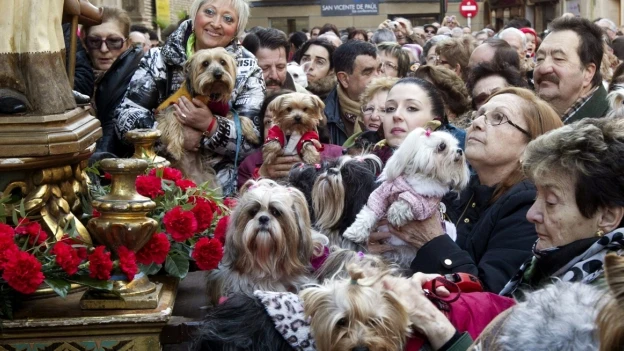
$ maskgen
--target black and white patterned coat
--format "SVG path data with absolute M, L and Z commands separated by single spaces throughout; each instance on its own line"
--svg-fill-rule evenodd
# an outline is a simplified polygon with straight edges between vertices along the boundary
M 172 34 L 162 48 L 154 48 L 149 51 L 142 60 L 129 85 L 123 100 L 115 112 L 116 122 L 116 131 L 121 139 L 127 131 L 139 128 L 154 128 L 155 121 L 153 110 L 172 93 L 176 92 L 184 79 L 183 72 L 183 64 L 187 61 L 186 50 L 186 43 L 192 31 L 190 20 L 187 20 Z M 238 63 L 236 84 L 231 100 L 231 106 L 242 116 L 252 118 L 255 124 L 259 126 L 259 111 L 264 99 L 265 85 L 262 73 L 253 54 L 234 42 L 225 49 L 236 57 Z M 236 132 L 234 122 L 223 117 L 217 116 L 218 124 L 217 132 L 209 139 L 204 142 L 204 148 L 217 154 L 225 156 L 233 161 L 236 149 Z M 254 146 L 244 139 L 239 151 L 239 161 L 254 150 Z M 172 68 L 171 86 L 167 87 L 167 70 Z

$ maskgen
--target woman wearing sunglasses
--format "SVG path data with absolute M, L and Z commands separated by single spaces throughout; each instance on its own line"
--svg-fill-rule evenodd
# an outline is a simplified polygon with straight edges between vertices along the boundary
M 487 291 L 498 293 L 532 254 L 531 249 L 537 238 L 535 225 L 526 220 L 526 216 L 536 197 L 536 187 L 523 175 L 520 160 L 529 142 L 541 135 L 562 126 L 561 120 L 549 104 L 540 99 L 530 90 L 519 88 L 505 88 L 492 95 L 478 111 L 477 116 L 467 131 L 465 151 L 466 158 L 475 172 L 467 188 L 459 194 L 450 194 L 442 200 L 446 208 L 446 218 L 456 226 L 457 237 L 455 241 L 445 234 L 438 218 L 421 222 L 408 223 L 399 230 L 391 229 L 393 233 L 411 245 L 418 248 L 418 253 L 410 268 L 416 272 L 448 274 L 458 272 L 466 272 L 479 277 Z
M 143 51 L 129 45 L 130 19 L 127 13 L 123 10 L 111 7 L 103 7 L 102 24 L 91 26 L 85 26 L 82 32 L 82 38 L 90 59 L 95 75 L 95 84 L 92 102 L 96 115 L 102 124 L 103 135 L 96 144 L 96 151 L 93 158 L 98 159 L 115 156 L 123 157 L 131 154 L 133 150 L 118 140 L 115 130 L 114 116 L 115 110 L 121 102 L 127 87 L 143 56 Z
M 233 94 L 228 104 L 214 102 L 207 105 L 196 99 L 179 98 L 175 106 L 177 120 L 183 125 L 184 147 L 188 150 L 202 152 L 214 166 L 224 196 L 230 195 L 236 188 L 236 165 L 255 150 L 255 146 L 245 139 L 241 134 L 240 122 L 225 117 L 231 111 L 236 111 L 239 115 L 251 118 L 257 129 L 260 124 L 259 111 L 264 99 L 265 85 L 262 72 L 255 57 L 238 43 L 237 37 L 243 33 L 248 20 L 250 11 L 249 6 L 245 0 L 195 0 L 190 7 L 189 13 L 190 19 L 183 22 L 168 38 L 163 47 L 153 48 L 147 53 L 133 77 L 122 103 L 116 111 L 117 133 L 122 136 L 129 130 L 140 128 L 153 128 L 155 124 L 154 109 L 178 90 L 184 80 L 184 66 L 188 59 L 196 52 L 204 49 L 223 48 L 237 60 L 237 74 Z

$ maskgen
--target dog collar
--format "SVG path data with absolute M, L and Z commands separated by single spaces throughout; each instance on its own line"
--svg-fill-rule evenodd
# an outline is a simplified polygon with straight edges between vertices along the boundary
M 254 294 L 264 306 L 267 313 L 271 318 L 277 331 L 283 336 L 284 340 L 290 344 L 294 350 L 301 351 L 316 351 L 316 346 L 314 340 L 311 334 L 309 319 L 305 317 L 303 303 L 296 294 L 285 292 L 278 292 L 262 291 L 256 290 Z

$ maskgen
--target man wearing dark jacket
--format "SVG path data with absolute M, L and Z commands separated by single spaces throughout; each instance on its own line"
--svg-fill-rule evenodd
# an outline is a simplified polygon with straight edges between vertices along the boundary
M 377 61 L 377 49 L 372 43 L 357 41 L 349 41 L 336 49 L 332 59 L 338 82 L 337 86 L 328 96 L 325 101 L 325 111 L 330 138 L 332 144 L 342 145 L 352 134 L 363 131 L 363 126 L 360 120 L 360 106 L 359 97 L 373 78 L 377 77 L 379 73 L 379 65 Z
M 538 95 L 551 104 L 561 117 L 564 124 L 569 124 L 586 117 L 601 117 L 606 115 L 609 108 L 606 91 L 602 84 L 600 70 L 603 54 L 602 29 L 585 18 L 567 17 L 561 17 L 550 24 L 551 31 L 541 44 L 536 54 L 537 62 L 534 72 L 535 88 Z

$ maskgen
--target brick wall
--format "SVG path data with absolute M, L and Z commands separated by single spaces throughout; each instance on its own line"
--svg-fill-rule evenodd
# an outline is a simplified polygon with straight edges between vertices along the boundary
M 193 2 L 193 0 L 169 0 L 170 4 L 170 20 L 171 24 L 176 24 L 179 20 L 179 13 L 183 11 L 187 12 L 188 14 L 188 10 L 190 6 Z

